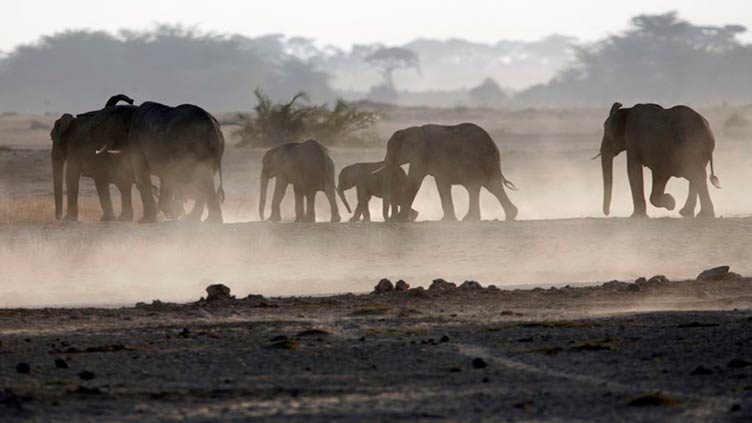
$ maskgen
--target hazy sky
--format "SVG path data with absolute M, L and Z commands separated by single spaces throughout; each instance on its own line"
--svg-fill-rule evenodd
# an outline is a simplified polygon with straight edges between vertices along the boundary
M 244 34 L 250 36 L 274 33 L 312 37 L 323 43 L 347 47 L 353 44 L 378 41 L 390 44 L 398 44 L 420 37 L 461 37 L 477 41 L 493 42 L 502 39 L 533 40 L 552 33 L 572 35 L 585 40 L 592 40 L 627 28 L 630 17 L 640 13 L 660 13 L 677 9 L 682 17 L 698 24 L 716 25 L 734 23 L 752 27 L 752 3 L 748 0 L 635 0 L 624 1 L 572 0 L 381 0 L 374 1 L 340 0 L 132 0 L 115 2 L 104 0 L 4 0 L 0 13 L 0 50 L 8 51 L 18 44 L 32 42 L 40 36 L 71 28 L 115 30 L 121 28 L 146 29 L 156 22 L 198 25 L 203 30 Z

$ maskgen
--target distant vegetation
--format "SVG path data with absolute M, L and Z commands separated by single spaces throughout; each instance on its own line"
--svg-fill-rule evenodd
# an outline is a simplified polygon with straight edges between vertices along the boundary
M 369 131 L 379 115 L 373 111 L 362 110 L 338 99 L 332 109 L 326 104 L 319 105 L 311 104 L 307 95 L 301 92 L 292 97 L 288 102 L 275 103 L 258 88 L 254 93 L 258 102 L 252 115 L 241 115 L 241 128 L 235 133 L 240 139 L 239 145 L 246 146 L 267 147 L 289 142 L 300 142 L 312 138 L 328 145 L 360 145 L 372 141 L 375 136 Z
M 338 97 L 351 101 L 366 99 L 403 105 L 509 107 L 537 107 L 606 106 L 616 99 L 626 104 L 637 102 L 711 104 L 752 102 L 752 84 L 748 83 L 752 60 L 752 45 L 740 43 L 738 36 L 748 30 L 740 25 L 698 26 L 681 19 L 676 13 L 634 16 L 631 29 L 591 44 L 578 44 L 576 39 L 555 35 L 533 42 L 501 41 L 491 44 L 455 39 L 445 40 L 419 39 L 397 47 L 380 44 L 354 45 L 350 50 L 319 45 L 313 39 L 275 35 L 251 38 L 238 35 L 205 33 L 186 27 L 160 25 L 146 32 L 121 31 L 116 34 L 87 31 L 69 31 L 45 37 L 33 44 L 20 46 L 0 58 L 0 112 L 41 112 L 84 111 L 100 106 L 103 100 L 121 91 L 139 101 L 152 100 L 173 104 L 191 101 L 217 113 L 244 110 L 253 99 L 251 89 L 259 86 L 272 102 L 286 101 L 301 91 L 308 93 L 312 102 L 334 102 Z

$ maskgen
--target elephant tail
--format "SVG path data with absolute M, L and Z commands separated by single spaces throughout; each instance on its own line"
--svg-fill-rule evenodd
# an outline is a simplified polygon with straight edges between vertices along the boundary
M 720 186 L 719 178 L 715 175 L 714 170 L 713 158 L 711 154 L 709 164 L 710 162 L 710 168 L 711 172 L 710 174 L 710 178 L 709 178 L 712 185 L 718 189 L 721 189 L 721 184 Z
M 217 192 L 217 197 L 220 204 L 220 205 L 224 203 L 225 199 L 225 192 L 223 188 L 223 180 L 221 164 L 220 162 L 218 166 L 219 180 L 219 186 Z
M 329 179 L 328 183 L 330 183 L 334 188 L 344 205 L 348 213 L 352 214 L 352 211 L 342 189 L 336 184 L 332 176 L 328 178 Z
M 504 177 L 503 173 L 500 172 L 501 179 L 504 186 L 505 186 L 509 189 L 515 191 L 519 189 L 509 180 Z

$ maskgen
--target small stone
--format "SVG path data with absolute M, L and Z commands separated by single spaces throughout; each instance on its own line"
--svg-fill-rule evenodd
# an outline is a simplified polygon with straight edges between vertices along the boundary
M 478 369 L 482 369 L 488 367 L 488 364 L 481 358 L 475 358 L 474 360 L 473 358 L 472 364 L 473 368 Z
M 492 291 L 497 292 L 501 290 L 495 285 L 490 285 L 486 288 L 488 291 Z
M 654 286 L 657 285 L 668 283 L 669 281 L 667 277 L 663 275 L 656 275 L 652 277 L 647 281 L 648 285 Z
M 402 292 L 403 291 L 407 291 L 410 287 L 410 285 L 406 282 L 405 281 L 400 279 L 400 280 L 397 281 L 395 285 L 395 290 L 398 291 Z
M 29 374 L 31 370 L 30 364 L 23 362 L 16 364 L 16 369 L 17 373 L 24 374 Z
M 482 289 L 482 285 L 479 282 L 475 281 L 470 280 L 463 282 L 460 286 L 461 289 Z
M 379 295 L 394 291 L 394 286 L 390 280 L 386 279 L 381 279 L 374 288 L 373 293 Z
M 752 363 L 742 359 L 735 358 L 735 359 L 730 360 L 727 365 L 728 368 L 737 369 L 744 368 L 752 365 Z
M 59 369 L 65 369 L 69 368 L 69 365 L 66 360 L 59 358 L 57 359 L 55 359 L 54 364 L 55 362 L 55 367 Z
M 697 281 L 723 280 L 730 270 L 730 266 L 723 265 L 725 266 L 720 266 L 702 271 L 697 277 Z
M 425 289 L 424 288 L 419 286 L 420 287 L 413 288 L 408 290 L 408 294 L 417 298 L 428 298 L 429 296 Z
M 443 279 L 435 279 L 429 287 L 429 291 L 436 291 L 440 292 L 449 291 L 456 289 L 456 284 L 452 283 L 453 282 L 448 282 Z
M 94 372 L 87 370 L 82 370 L 78 375 L 80 379 L 86 381 L 94 379 L 96 377 Z
M 732 412 L 737 412 L 741 410 L 741 405 L 736 403 L 731 406 L 729 411 Z
M 638 277 L 634 282 L 635 285 L 639 286 L 643 285 L 647 283 L 647 279 L 643 277 Z
M 223 284 L 213 284 L 206 287 L 207 296 L 206 300 L 208 301 L 227 300 L 235 298 L 230 295 L 230 288 Z
M 440 342 L 443 343 L 449 342 L 450 338 L 446 335 L 444 335 L 440 338 Z
M 715 373 L 710 369 L 705 368 L 704 366 L 700 365 L 695 368 L 690 374 L 693 375 L 707 375 Z

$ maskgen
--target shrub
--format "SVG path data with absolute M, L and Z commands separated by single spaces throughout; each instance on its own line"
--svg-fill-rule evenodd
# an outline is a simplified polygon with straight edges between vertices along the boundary
M 297 142 L 312 138 L 326 145 L 349 144 L 363 144 L 373 141 L 376 137 L 369 131 L 379 116 L 376 111 L 362 110 L 339 99 L 332 108 L 325 104 L 319 105 L 311 104 L 306 94 L 301 91 L 285 103 L 275 103 L 260 90 L 256 89 L 254 93 L 258 101 L 253 115 L 240 116 L 241 127 L 236 133 L 240 138 L 239 146 L 269 147 L 289 142 Z

